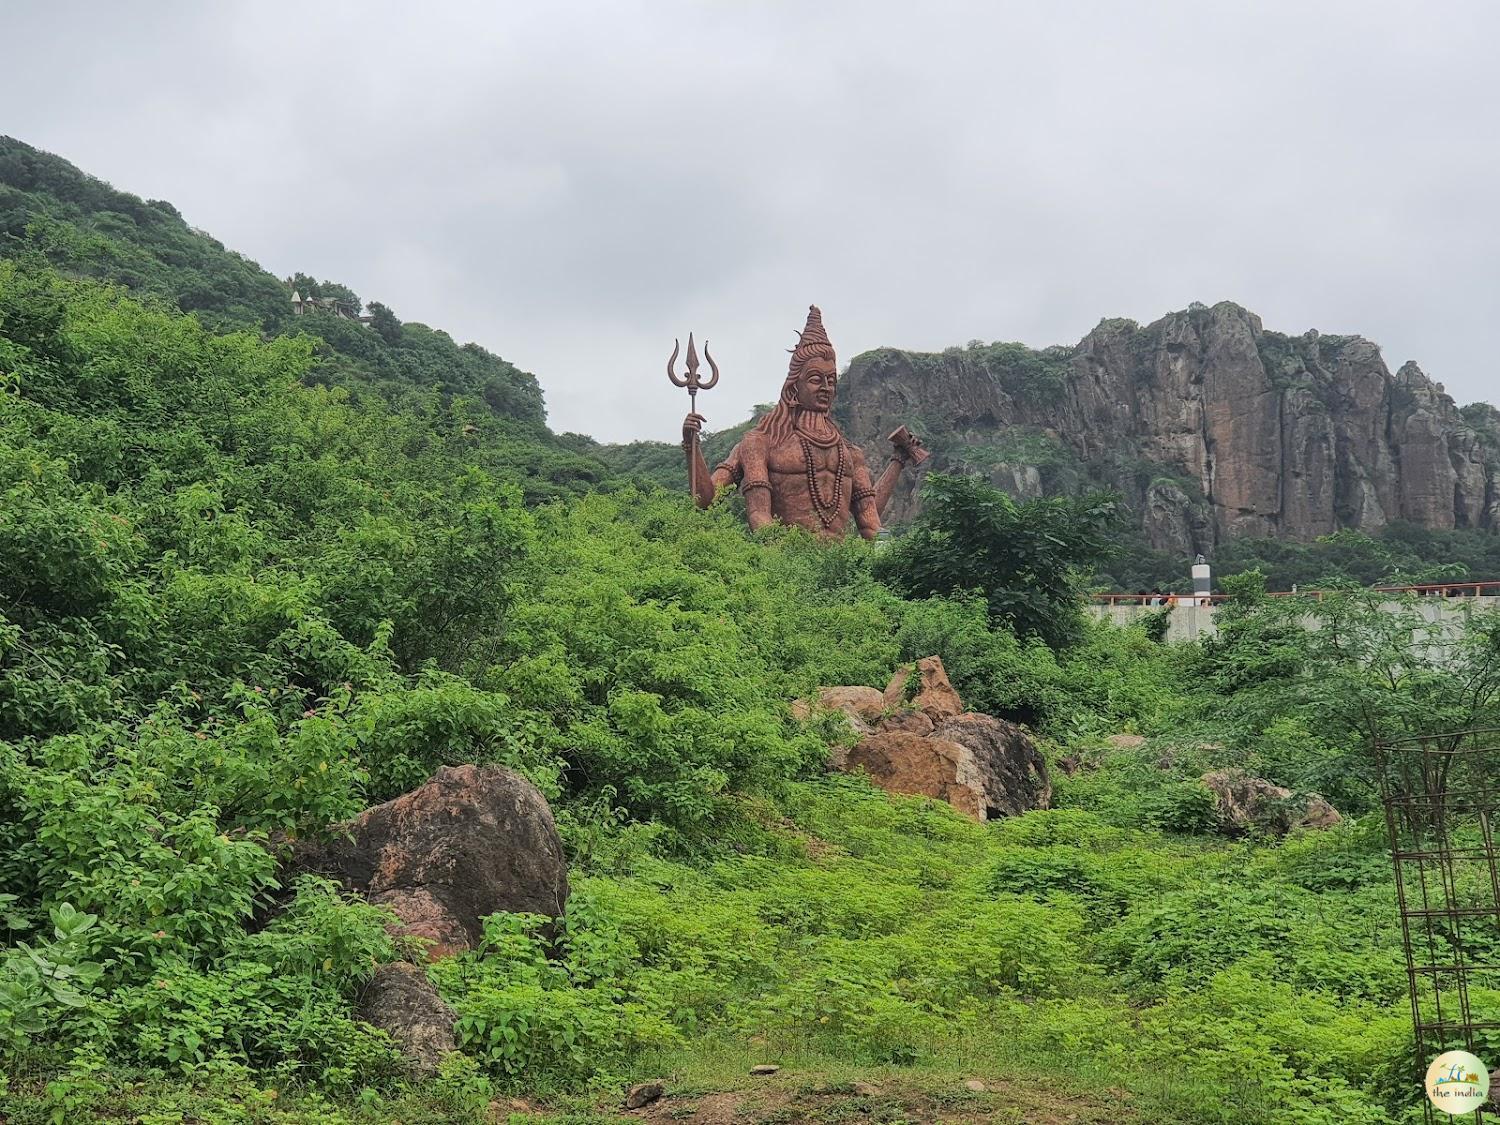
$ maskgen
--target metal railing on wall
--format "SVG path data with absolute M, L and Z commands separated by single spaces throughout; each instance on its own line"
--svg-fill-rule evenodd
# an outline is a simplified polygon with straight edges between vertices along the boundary
M 1152 592 L 1121 593 L 1120 592 L 1093 593 L 1089 596 L 1095 604 L 1151 607 L 1213 605 L 1227 600 L 1228 594 L 1169 594 Z M 1461 582 L 1400 586 L 1379 586 L 1371 588 L 1377 592 L 1399 595 L 1408 594 L 1431 597 L 1500 597 L 1500 581 Z M 1294 597 L 1321 600 L 1326 592 L 1316 589 L 1268 592 L 1269 597 Z
M 1464 1050 L 1491 1064 L 1500 1062 L 1500 867 L 1497 863 L 1496 824 L 1500 795 L 1500 728 L 1487 728 L 1380 742 L 1377 754 L 1407 972 L 1414 1035 L 1416 1083 L 1425 1087 L 1425 1070 L 1435 1057 L 1450 1050 Z M 1493 1108 L 1463 1115 L 1464 1121 L 1500 1121 Z M 1458 1120 L 1436 1111 L 1424 1095 L 1427 1122 Z

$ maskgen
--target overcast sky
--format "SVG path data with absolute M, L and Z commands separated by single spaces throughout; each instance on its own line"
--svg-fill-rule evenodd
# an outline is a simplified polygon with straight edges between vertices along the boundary
M 1148 320 L 1194 301 L 1238 300 L 1278 331 L 1360 333 L 1380 343 L 1390 367 L 1412 358 L 1460 400 L 1500 399 L 1492 334 L 1500 304 L 1500 7 L 1492 3 L 1266 2 L 949 3 L 927 0 L 773 3 L 104 3 L 0 1 L 0 130 L 59 154 L 126 191 L 174 202 L 188 219 L 281 276 L 302 269 L 492 350 L 540 376 L 553 426 L 610 440 L 675 437 L 686 399 L 663 374 L 674 335 L 709 337 L 724 376 L 700 403 L 716 429 L 775 396 L 808 303 L 818 303 L 842 361 L 879 344 L 930 350 L 975 339 L 1071 344 L 1106 315 Z

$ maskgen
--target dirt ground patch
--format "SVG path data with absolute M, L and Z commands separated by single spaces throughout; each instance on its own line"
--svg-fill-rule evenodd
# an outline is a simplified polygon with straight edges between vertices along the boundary
M 674 1093 L 670 1088 L 660 1100 L 639 1110 L 617 1112 L 616 1120 L 695 1125 L 887 1125 L 957 1125 L 980 1122 L 996 1125 L 1103 1125 L 1140 1120 L 1130 1108 L 1124 1094 L 1114 1091 L 1085 1092 L 1011 1080 L 978 1079 L 983 1089 L 970 1089 L 963 1079 L 914 1082 L 822 1082 L 809 1076 L 781 1073 L 730 1091 Z

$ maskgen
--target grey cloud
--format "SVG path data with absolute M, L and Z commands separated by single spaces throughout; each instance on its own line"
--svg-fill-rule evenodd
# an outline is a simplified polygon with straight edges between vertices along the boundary
M 1497 80 L 1489 58 L 1500 16 L 1490 4 L 1289 3 L 977 4 L 851 2 L 810 4 L 307 5 L 8 5 L 0 19 L 14 48 L 0 82 L 6 129 L 138 194 L 172 199 L 190 219 L 282 275 L 298 269 L 338 279 L 399 312 L 482 343 L 541 376 L 554 425 L 610 439 L 671 436 L 684 406 L 661 372 L 672 338 L 693 330 L 712 339 L 726 379 L 704 404 L 713 424 L 730 424 L 776 392 L 792 331 L 816 300 L 844 357 L 880 344 L 934 349 L 976 337 L 1070 344 L 1105 315 L 1149 319 L 1194 300 L 1238 299 L 1281 331 L 1359 332 L 1381 342 L 1392 365 L 1413 357 L 1461 399 L 1498 397 L 1485 333 L 1496 312 Z

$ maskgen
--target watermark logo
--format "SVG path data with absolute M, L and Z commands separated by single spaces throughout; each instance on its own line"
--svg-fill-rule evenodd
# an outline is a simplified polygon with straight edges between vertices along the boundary
M 1490 1082 L 1488 1069 L 1476 1056 L 1467 1052 L 1455 1050 L 1443 1053 L 1433 1060 L 1427 1071 L 1425 1084 L 1428 1097 L 1437 1109 L 1452 1115 L 1467 1113 L 1486 1106 L 1489 1094 Z

